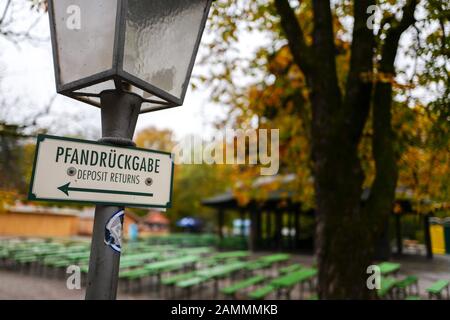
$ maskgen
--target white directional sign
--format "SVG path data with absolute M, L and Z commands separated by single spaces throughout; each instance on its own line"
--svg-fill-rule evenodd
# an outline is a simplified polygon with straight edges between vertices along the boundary
M 32 177 L 30 187 L 29 200 L 38 201 L 57 201 L 80 202 L 133 207 L 146 207 L 169 208 L 171 204 L 174 163 L 173 156 L 169 153 L 130 147 L 117 147 L 90 141 L 44 135 L 39 134 Z

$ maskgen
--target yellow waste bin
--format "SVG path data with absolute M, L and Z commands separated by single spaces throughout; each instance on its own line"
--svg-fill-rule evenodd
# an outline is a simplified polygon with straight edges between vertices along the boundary
M 445 254 L 446 249 L 445 248 L 445 242 L 444 229 L 442 225 L 438 224 L 434 224 L 430 226 L 431 239 L 432 245 L 432 250 L 433 254 Z

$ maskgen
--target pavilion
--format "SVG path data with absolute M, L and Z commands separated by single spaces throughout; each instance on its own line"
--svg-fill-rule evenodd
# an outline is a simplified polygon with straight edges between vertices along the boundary
M 202 200 L 203 205 L 215 209 L 217 214 L 217 227 L 219 239 L 224 239 L 223 231 L 226 215 L 230 213 L 236 215 L 242 220 L 250 219 L 250 234 L 248 240 L 248 246 L 251 251 L 273 250 L 314 252 L 314 227 L 310 230 L 306 238 L 300 222 L 309 219 L 314 225 L 315 209 L 303 210 L 302 203 L 294 200 L 293 192 L 280 189 L 268 193 L 267 197 L 263 200 L 251 199 L 246 206 L 239 205 L 237 198 L 230 191 Z M 429 219 L 439 207 L 435 206 L 426 213 L 420 213 L 415 210 L 413 201 L 402 196 L 396 200 L 395 209 L 391 216 L 394 221 L 396 244 L 396 254 L 403 255 L 402 226 L 402 217 L 409 215 L 418 215 L 423 227 L 426 256 L 429 260 L 433 257 Z M 388 229 L 377 245 L 377 255 L 384 259 L 390 258 L 391 250 Z M 362 201 L 366 200 L 371 190 L 365 190 L 362 197 Z M 404 195 L 404 189 L 398 188 L 397 193 Z

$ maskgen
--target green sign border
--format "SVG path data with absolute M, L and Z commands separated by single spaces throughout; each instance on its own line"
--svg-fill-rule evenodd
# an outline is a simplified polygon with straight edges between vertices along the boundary
M 120 147 L 105 143 L 94 141 L 48 135 L 42 134 L 37 135 L 37 141 L 33 165 L 32 174 L 29 187 L 28 198 L 29 201 L 37 201 L 56 202 L 73 203 L 90 204 L 109 205 L 139 208 L 163 208 L 168 209 L 172 207 L 173 184 L 174 168 L 174 155 L 168 152 L 159 151 L 150 149 L 146 149 L 135 147 Z M 42 198 L 38 198 L 32 191 L 34 183 L 36 166 L 39 152 L 40 143 L 47 139 L 76 142 L 81 143 L 111 147 L 119 149 L 136 150 L 140 151 L 156 153 L 165 155 L 169 155 L 172 161 L 171 174 L 170 191 L 169 202 L 165 206 L 155 205 L 145 205 L 125 203 L 109 202 L 98 202 L 75 200 L 52 199 Z

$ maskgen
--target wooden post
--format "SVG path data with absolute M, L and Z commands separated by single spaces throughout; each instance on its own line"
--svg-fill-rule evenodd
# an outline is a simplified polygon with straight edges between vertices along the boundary
M 252 252 L 256 251 L 256 236 L 257 232 L 256 219 L 256 213 L 254 209 L 252 207 L 250 210 L 250 227 L 249 244 L 249 248 Z
M 256 228 L 256 250 L 259 250 L 261 246 L 262 240 L 262 213 L 261 209 L 257 209 L 255 210 Z
M 282 212 L 280 211 L 275 211 L 275 240 L 275 245 L 277 250 L 281 249 L 282 239 Z
M 293 211 L 291 207 L 289 207 L 288 210 L 288 241 L 289 249 L 292 250 L 293 250 L 293 237 L 291 231 L 292 231 L 293 219 Z
M 224 215 L 224 210 L 222 209 L 218 209 L 218 229 L 219 243 L 219 247 L 220 249 L 222 242 L 223 244 L 223 233 Z
M 240 234 L 243 239 L 245 236 L 245 226 L 244 222 L 245 218 L 245 213 L 244 209 L 240 209 L 239 213 L 240 213 L 241 226 L 240 227 Z
M 300 212 L 295 208 L 294 216 L 295 234 L 295 249 L 299 249 L 299 245 L 300 229 Z
M 267 241 L 266 240 L 267 245 L 267 248 L 271 248 L 273 242 L 272 227 L 272 214 L 270 209 L 267 210 L 266 225 L 266 231 L 267 237 L 266 235 Z
M 425 231 L 424 229 L 425 235 L 426 254 L 426 255 L 428 259 L 432 259 L 433 257 L 432 247 L 430 229 L 429 219 L 430 215 L 428 214 L 424 216 L 424 225 Z
M 402 231 L 401 226 L 401 215 L 399 214 L 393 214 L 395 215 L 396 233 L 397 250 L 397 254 L 402 256 L 403 252 Z

